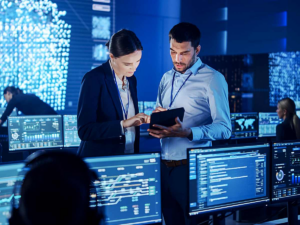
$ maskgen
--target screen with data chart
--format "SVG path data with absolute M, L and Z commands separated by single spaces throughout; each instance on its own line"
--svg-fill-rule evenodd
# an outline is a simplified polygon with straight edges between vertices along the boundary
M 13 191 L 14 185 L 17 179 L 18 173 L 19 170 L 23 168 L 24 164 L 22 163 L 10 163 L 8 164 L 0 164 L 0 224 L 3 225 L 8 225 L 8 219 L 10 216 L 12 200 L 13 200 Z
M 126 155 L 118 156 L 110 156 L 91 158 L 85 158 L 85 161 L 89 164 L 90 168 L 96 172 L 100 181 L 100 198 L 98 205 L 105 207 L 106 224 L 114 225 L 121 224 L 149 224 L 161 222 L 161 191 L 160 187 L 161 183 L 160 178 L 160 153 L 149 153 L 147 154 Z
M 267 113 L 259 113 L 259 137 L 275 137 L 276 135 L 276 126 L 279 124 L 283 122 L 283 120 L 279 118 L 276 112 L 271 113 L 271 112 Z
M 269 193 L 269 184 L 270 148 L 270 144 L 266 144 L 217 147 L 188 149 L 189 173 L 189 214 L 194 215 L 226 210 L 236 207 L 246 207 L 265 203 L 270 200 Z
M 78 135 L 77 126 L 77 115 L 64 115 L 63 118 L 63 122 L 64 140 L 64 147 L 77 147 L 79 146 L 81 141 Z
M 287 201 L 294 198 L 299 198 L 300 194 L 300 142 L 280 142 L 276 143 L 273 143 L 273 148 L 272 153 L 273 151 L 272 168 L 272 201 L 276 202 L 279 201 Z
M 62 125 L 62 119 L 61 115 L 50 115 L 46 116 L 28 116 L 8 117 L 8 127 L 9 147 L 9 151 L 30 150 L 46 148 L 63 148 Z
M 5 108 L 0 108 L 0 119 L 2 115 L 5 111 L 7 109 Z M 9 116 L 17 116 L 17 112 L 15 108 L 13 111 Z M 6 127 L 7 125 L 7 120 L 6 122 L 1 125 L 4 126 Z
M 231 113 L 232 134 L 231 139 L 237 139 L 252 138 L 256 138 L 258 135 L 258 113 L 252 112 L 248 113 Z

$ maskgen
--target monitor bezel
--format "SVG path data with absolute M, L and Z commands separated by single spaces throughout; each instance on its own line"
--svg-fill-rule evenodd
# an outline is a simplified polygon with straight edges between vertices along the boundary
M 272 166 L 271 159 L 271 144 L 268 142 L 256 142 L 258 143 L 247 144 L 223 145 L 217 146 L 203 147 L 187 148 L 187 152 L 188 168 L 187 172 L 188 192 L 187 205 L 188 203 L 187 212 L 189 216 L 193 216 L 209 214 L 211 215 L 220 213 L 224 213 L 237 210 L 249 208 L 253 208 L 255 207 L 269 204 L 271 200 L 271 189 L 270 184 L 271 178 L 270 173 L 268 178 L 269 184 L 269 186 L 266 184 L 267 195 L 265 200 L 259 200 L 247 203 L 239 203 L 229 206 L 228 206 L 217 208 L 208 209 L 203 211 L 197 211 L 193 213 L 190 212 L 190 184 L 189 175 L 190 171 L 189 162 L 190 158 L 189 151 L 195 149 L 209 149 L 224 148 L 248 146 L 250 147 L 253 146 L 253 147 L 259 145 L 270 145 L 268 146 L 269 156 L 269 166 L 267 166 L 270 172 L 271 169 L 271 164 Z
M 163 221 L 162 203 L 162 186 L 161 188 L 162 183 L 161 178 L 162 178 L 161 169 L 161 152 L 139 152 L 139 153 L 121 154 L 109 155 L 95 156 L 87 157 L 83 157 L 83 160 L 88 164 L 85 160 L 85 159 L 89 159 L 105 157 L 113 157 L 128 156 L 141 155 L 158 154 L 158 156 L 160 167 L 160 174 L 159 172 L 160 178 L 160 193 L 161 211 L 161 217 L 159 222 L 154 222 L 149 224 L 161 224 Z M 124 223 L 124 225 L 135 224 L 143 224 L 144 221 L 136 223 Z
M 231 117 L 232 119 L 231 115 L 234 114 L 256 114 L 257 116 L 257 133 L 256 131 L 257 135 L 255 136 L 247 137 L 237 138 L 233 138 L 231 134 L 230 140 L 231 139 L 232 140 L 237 140 L 252 139 L 257 139 L 259 135 L 259 117 L 258 112 L 238 112 L 236 113 L 230 113 L 230 123 L 231 121 Z
M 62 142 L 61 146 L 41 147 L 35 148 L 25 148 L 12 150 L 10 147 L 10 142 L 11 140 L 9 130 L 10 132 L 9 120 L 15 118 L 23 118 L 21 117 L 36 118 L 37 116 L 52 117 L 50 116 L 60 117 L 61 123 L 63 123 L 62 119 L 62 115 L 58 115 L 60 114 L 56 115 L 31 115 L 25 116 L 27 115 L 18 116 L 8 117 L 7 123 L 8 133 L 8 151 L 9 153 L 13 153 L 26 151 L 30 151 L 47 150 L 56 150 L 60 149 L 61 151 L 64 147 L 63 142 L 64 139 L 63 124 L 62 125 L 61 138 L 62 136 Z
M 274 154 L 273 150 L 274 144 L 279 143 L 284 143 L 282 144 L 289 143 L 299 143 L 300 146 L 300 140 L 288 140 L 286 141 L 275 141 L 271 143 L 271 151 L 272 155 L 271 162 L 271 180 L 270 188 L 271 194 L 270 198 L 271 200 L 271 204 L 275 204 L 279 203 L 292 201 L 297 200 L 299 200 L 300 196 L 300 192 L 299 195 L 296 195 L 288 197 L 282 198 L 278 200 L 273 200 L 272 192 L 273 190 L 273 179 L 275 179 L 275 177 L 273 177 L 273 168 L 274 170 L 273 163 L 273 158 Z M 299 187 L 300 189 L 300 186 Z

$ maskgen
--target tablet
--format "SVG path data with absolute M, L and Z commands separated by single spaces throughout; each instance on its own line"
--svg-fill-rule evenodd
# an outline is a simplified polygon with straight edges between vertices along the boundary
M 162 125 L 167 127 L 175 125 L 176 123 L 175 121 L 176 117 L 179 117 L 180 121 L 183 121 L 184 113 L 185 112 L 184 108 L 175 108 L 177 109 L 173 109 L 161 112 L 153 113 L 151 115 L 150 129 L 160 129 L 152 126 L 154 125 L 152 124 Z

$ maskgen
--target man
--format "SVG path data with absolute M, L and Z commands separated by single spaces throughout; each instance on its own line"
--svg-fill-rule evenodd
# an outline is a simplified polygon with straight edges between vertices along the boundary
M 161 139 L 162 155 L 162 205 L 164 218 L 167 225 L 180 224 L 196 224 L 195 218 L 188 217 L 188 179 L 187 148 L 209 146 L 211 146 L 211 141 L 219 139 L 228 139 L 231 135 L 231 125 L 228 98 L 228 87 L 223 75 L 210 67 L 202 63 L 197 56 L 200 52 L 201 46 L 199 45 L 201 33 L 195 25 L 188 23 L 179 23 L 173 27 L 169 33 L 170 47 L 170 54 L 175 68 L 165 73 L 160 83 L 157 100 L 157 109 L 153 112 L 157 112 L 182 107 L 186 110 L 183 121 L 176 119 L 176 125 L 170 127 L 166 127 L 159 125 L 154 125 L 160 130 L 148 129 L 150 135 Z

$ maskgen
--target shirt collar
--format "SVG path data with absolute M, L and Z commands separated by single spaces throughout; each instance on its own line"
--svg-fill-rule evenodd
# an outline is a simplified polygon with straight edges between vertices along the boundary
M 200 58 L 198 57 L 197 56 L 196 61 L 192 67 L 185 71 L 186 72 L 182 75 L 189 75 L 191 73 L 194 75 L 196 75 L 198 71 L 198 69 L 202 66 L 202 62 Z M 182 73 L 177 72 L 173 66 L 172 72 L 174 72 L 177 74 L 175 75 L 180 74 Z

